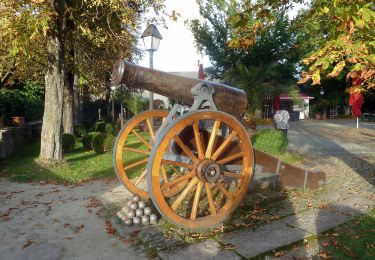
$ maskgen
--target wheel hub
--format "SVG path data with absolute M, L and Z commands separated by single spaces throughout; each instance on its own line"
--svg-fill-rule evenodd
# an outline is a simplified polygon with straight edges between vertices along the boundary
M 196 173 L 199 179 L 206 182 L 214 183 L 220 178 L 221 174 L 220 166 L 214 161 L 209 159 L 205 159 L 201 161 L 197 165 L 196 169 Z

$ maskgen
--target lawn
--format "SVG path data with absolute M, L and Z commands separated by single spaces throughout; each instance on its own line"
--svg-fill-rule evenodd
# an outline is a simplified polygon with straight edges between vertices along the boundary
M 16 181 L 22 181 L 55 180 L 61 183 L 67 182 L 70 183 L 77 183 L 84 180 L 92 178 L 111 177 L 115 176 L 112 164 L 112 154 L 97 154 L 93 151 L 85 151 L 83 148 L 81 143 L 77 143 L 73 152 L 65 155 L 65 162 L 60 164 L 46 167 L 38 162 L 38 158 L 40 147 L 39 141 L 30 145 L 26 146 L 24 150 L 11 159 L 4 161 L 4 164 L 0 168 L 0 176 L 7 176 Z
M 97 154 L 93 151 L 84 150 L 81 142 L 77 142 L 73 151 L 64 155 L 64 162 L 60 164 L 46 166 L 38 162 L 38 158 L 40 147 L 40 143 L 36 142 L 25 146 L 25 148 L 14 157 L 4 161 L 0 166 L 0 176 L 7 176 L 16 181 L 28 181 L 55 180 L 60 183 L 78 183 L 85 180 L 108 177 L 113 178 L 115 174 L 112 161 L 113 156 L 112 153 Z M 136 161 L 145 156 L 143 155 L 130 152 L 124 152 L 124 158 L 130 162 Z M 146 150 L 145 146 L 133 137 L 130 137 L 126 145 Z M 136 176 L 145 168 L 146 164 L 144 164 L 127 172 L 132 176 Z
M 319 241 L 322 249 L 320 253 L 321 257 L 332 256 L 336 259 L 375 259 L 375 208 L 368 213 L 368 214 L 360 216 L 319 236 Z
M 0 176 L 7 176 L 16 181 L 29 181 L 54 180 L 60 183 L 78 183 L 90 179 L 94 179 L 108 177 L 113 178 L 115 174 L 112 161 L 113 156 L 112 153 L 96 154 L 93 150 L 88 151 L 83 148 L 82 144 L 79 139 L 73 151 L 64 155 L 64 162 L 60 164 L 46 166 L 38 162 L 40 146 L 39 141 L 25 146 L 24 149 L 15 156 L 2 162 L 0 166 Z M 123 155 L 124 161 L 130 164 L 145 158 L 145 155 L 127 151 L 124 151 Z M 146 146 L 142 143 L 133 135 L 127 139 L 126 146 L 129 147 L 143 150 L 147 150 Z M 300 162 L 304 158 L 287 152 L 277 156 L 285 162 L 292 163 Z M 144 163 L 127 171 L 128 177 L 134 177 L 140 175 L 146 167 L 148 163 Z M 149 133 L 140 133 L 141 136 L 148 141 L 149 137 Z

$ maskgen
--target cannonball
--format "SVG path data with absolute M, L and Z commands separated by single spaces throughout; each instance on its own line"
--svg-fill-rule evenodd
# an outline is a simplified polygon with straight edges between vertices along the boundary
M 150 222 L 149 216 L 145 215 L 143 216 L 142 216 L 141 220 L 142 218 L 142 224 L 144 225 L 148 225 Z
M 135 225 L 139 225 L 141 222 L 141 218 L 136 216 L 136 217 L 133 218 L 133 222 Z
M 132 200 L 134 202 L 139 202 L 140 201 L 140 197 L 137 195 L 133 195 Z
M 130 207 L 132 210 L 136 210 L 138 207 L 138 203 L 134 202 L 132 202 L 130 206 Z
M 143 201 L 139 201 L 138 204 L 138 208 L 140 209 L 144 209 L 146 207 L 146 203 Z
M 150 221 L 151 224 L 155 224 L 157 221 L 157 215 L 153 213 L 152 215 L 151 213 L 150 217 L 149 215 Z
M 130 208 L 130 207 L 133 202 L 131 199 L 128 201 L 127 200 L 126 206 Z
M 150 215 L 151 213 L 152 212 L 150 207 L 145 207 L 144 210 L 144 214 L 146 215 Z
M 127 217 L 130 218 L 134 218 L 136 215 L 134 210 L 129 210 L 127 213 Z
M 143 209 L 136 209 L 135 214 L 135 215 L 139 217 L 143 216 Z
M 124 222 L 126 226 L 131 226 L 133 224 L 133 220 L 130 218 L 129 218 L 124 221 Z

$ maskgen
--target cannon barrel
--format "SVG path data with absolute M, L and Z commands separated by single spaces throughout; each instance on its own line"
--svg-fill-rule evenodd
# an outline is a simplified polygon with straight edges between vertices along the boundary
M 247 98 L 246 94 L 243 90 L 235 88 L 219 83 L 199 80 L 165 72 L 155 70 L 135 65 L 123 60 L 118 60 L 114 66 L 112 74 L 112 80 L 117 84 L 125 84 L 128 86 L 146 90 L 168 97 L 180 102 L 191 105 L 193 104 L 194 98 L 191 89 L 202 81 L 214 87 L 213 99 L 218 109 L 238 117 L 243 115 L 247 108 Z

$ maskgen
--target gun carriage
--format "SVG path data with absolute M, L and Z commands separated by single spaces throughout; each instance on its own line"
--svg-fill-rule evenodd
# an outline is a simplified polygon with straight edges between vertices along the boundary
M 127 189 L 145 199 L 150 199 L 161 214 L 175 224 L 187 228 L 206 228 L 216 226 L 225 220 L 237 207 L 246 194 L 252 179 L 254 164 L 254 152 L 248 134 L 239 119 L 247 109 L 247 97 L 244 91 L 222 84 L 190 78 L 137 66 L 119 59 L 113 69 L 112 78 L 115 83 L 150 91 L 173 99 L 177 102 L 170 111 L 155 109 L 138 114 L 128 121 L 118 135 L 114 148 L 114 168 L 119 179 Z M 136 154 L 143 156 L 130 161 L 126 153 Z M 139 131 L 140 125 L 144 125 L 147 131 Z M 281 163 L 276 161 L 279 170 Z M 133 143 L 135 138 L 139 144 Z

